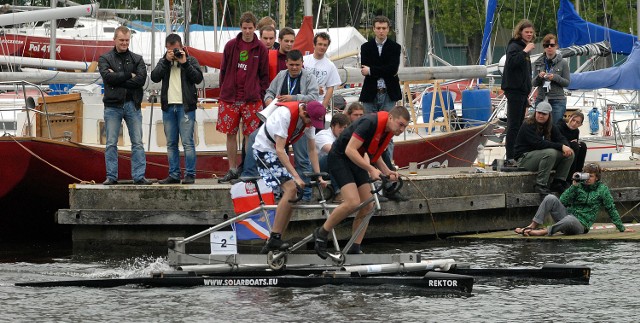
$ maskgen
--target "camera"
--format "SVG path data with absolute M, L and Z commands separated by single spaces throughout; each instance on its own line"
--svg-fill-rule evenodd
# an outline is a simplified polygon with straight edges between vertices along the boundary
M 175 57 L 177 58 L 181 58 L 183 54 L 182 53 L 179 48 L 174 48 L 173 51 Z
M 577 172 L 573 174 L 572 179 L 572 180 L 580 182 L 582 182 L 586 181 L 590 178 L 590 174 L 588 173 Z

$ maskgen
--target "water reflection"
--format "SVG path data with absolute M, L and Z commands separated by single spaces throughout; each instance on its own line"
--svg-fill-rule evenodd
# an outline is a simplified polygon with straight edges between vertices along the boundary
M 629 321 L 635 317 L 640 301 L 640 285 L 635 278 L 637 267 L 637 244 L 627 242 L 577 241 L 546 241 L 488 242 L 443 240 L 426 242 L 370 243 L 365 245 L 367 252 L 421 252 L 425 258 L 450 258 L 467 263 L 473 268 L 512 267 L 528 268 L 539 267 L 546 263 L 565 263 L 592 267 L 592 277 L 590 285 L 561 284 L 513 279 L 477 278 L 472 297 L 427 294 L 424 290 L 394 286 L 370 287 L 325 286 L 314 288 L 262 288 L 240 287 L 213 288 L 209 287 L 185 288 L 143 288 L 128 286 L 102 289 L 84 288 L 20 288 L 12 286 L 15 282 L 61 280 L 84 278 L 144 276 L 153 271 L 168 268 L 163 258 L 142 255 L 102 258 L 85 255 L 72 255 L 62 247 L 44 251 L 42 245 L 32 250 L 29 246 L 14 246 L 0 250 L 0 311 L 6 321 L 42 320 L 44 312 L 49 321 L 119 321 L 136 322 L 163 321 L 245 321 L 263 319 L 270 321 L 304 322 L 313 321 L 398 321 L 423 322 L 427 321 L 470 322 L 523 321 L 522 313 L 531 313 L 532 306 L 542 305 L 536 317 L 526 316 L 526 321 Z

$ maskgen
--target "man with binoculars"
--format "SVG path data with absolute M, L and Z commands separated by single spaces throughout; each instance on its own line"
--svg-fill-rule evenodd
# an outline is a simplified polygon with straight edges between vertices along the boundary
M 624 226 L 615 207 L 614 202 L 608 187 L 600 181 L 601 175 L 600 165 L 593 163 L 584 166 L 582 173 L 575 173 L 572 177 L 573 183 L 559 198 L 551 194 L 546 196 L 539 207 L 532 221 L 527 227 L 514 229 L 516 233 L 525 236 L 541 236 L 546 235 L 550 236 L 558 232 L 568 235 L 586 234 L 595 222 L 601 206 L 605 208 L 612 222 L 620 232 L 634 232 L 634 230 Z M 538 228 L 544 221 L 546 214 L 550 214 L 555 223 L 547 228 Z

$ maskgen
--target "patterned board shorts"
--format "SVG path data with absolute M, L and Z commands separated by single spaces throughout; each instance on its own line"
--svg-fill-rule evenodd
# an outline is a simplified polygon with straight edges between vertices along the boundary
M 257 115 L 257 112 L 261 111 L 263 107 L 261 101 L 251 102 L 246 103 L 242 102 L 231 102 L 219 101 L 218 118 L 216 127 L 216 131 L 227 134 L 234 135 L 238 134 L 240 119 L 243 119 L 243 133 L 246 137 L 256 130 L 260 126 L 260 121 Z
M 266 183 L 266 185 L 273 189 L 294 178 L 282 164 L 276 154 L 272 152 L 264 152 L 253 150 L 253 154 L 256 161 L 258 171 L 260 175 Z

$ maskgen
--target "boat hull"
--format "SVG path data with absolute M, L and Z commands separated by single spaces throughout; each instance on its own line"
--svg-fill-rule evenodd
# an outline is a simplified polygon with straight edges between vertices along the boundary
M 100 56 L 113 48 L 113 40 L 92 40 L 87 38 L 69 39 L 60 37 L 56 39 L 56 59 L 60 60 L 69 61 L 91 62 L 97 61 Z M 51 58 L 50 49 L 50 38 L 38 36 L 31 36 L 15 34 L 4 34 L 0 40 L 0 55 L 29 57 L 36 58 L 47 59 Z
M 58 209 L 69 207 L 68 185 L 82 181 L 100 183 L 105 179 L 104 149 L 78 144 L 31 137 L 14 138 L 10 137 L 0 137 L 0 207 L 0 240 L 30 240 L 36 238 L 49 239 L 68 238 L 70 231 L 63 226 L 55 224 L 54 215 Z M 197 160 L 197 178 L 211 178 L 214 174 L 219 175 L 225 173 L 228 166 L 223 153 L 199 153 Z M 166 154 L 156 153 L 147 153 L 147 166 L 146 177 L 161 179 L 168 176 L 168 164 Z M 119 180 L 130 180 L 131 161 L 129 151 L 121 151 L 119 161 Z

